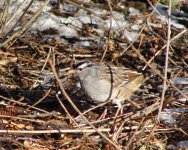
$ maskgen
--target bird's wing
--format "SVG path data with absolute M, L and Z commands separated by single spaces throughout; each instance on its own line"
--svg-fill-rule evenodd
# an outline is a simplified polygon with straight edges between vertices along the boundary
M 113 86 L 124 86 L 129 83 L 133 81 L 139 76 L 141 75 L 141 74 L 135 71 L 133 71 L 127 68 L 121 67 L 115 67 L 106 65 L 106 67 L 102 67 L 105 69 L 102 72 L 101 78 L 104 80 L 108 80 L 109 82 L 113 83 Z

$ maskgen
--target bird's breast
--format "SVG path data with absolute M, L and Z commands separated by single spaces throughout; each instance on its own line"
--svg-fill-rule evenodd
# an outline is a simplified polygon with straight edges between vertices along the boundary
M 82 81 L 82 86 L 86 93 L 93 101 L 98 102 L 104 102 L 110 99 L 111 99 L 112 92 L 113 88 L 111 84 L 108 82 L 100 80 L 96 80 L 90 81 L 92 80 L 88 81 L 89 80 L 85 81 Z

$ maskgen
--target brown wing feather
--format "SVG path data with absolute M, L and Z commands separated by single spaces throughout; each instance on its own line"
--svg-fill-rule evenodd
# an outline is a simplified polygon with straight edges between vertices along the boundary
M 113 67 L 106 65 L 106 67 L 104 67 L 104 69 L 103 74 L 101 78 L 105 80 L 106 79 L 111 81 L 109 82 L 113 82 L 113 84 L 115 87 L 118 86 L 123 86 L 128 83 L 132 81 L 137 78 L 137 77 L 141 75 L 141 74 L 135 71 L 133 71 L 127 68 L 121 67 Z

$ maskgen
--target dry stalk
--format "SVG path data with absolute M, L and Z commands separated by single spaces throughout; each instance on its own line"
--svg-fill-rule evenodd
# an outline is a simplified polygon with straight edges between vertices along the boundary
M 0 118 L 8 118 L 16 120 L 23 120 L 37 123 L 43 123 L 45 122 L 41 120 L 31 119 L 20 117 L 12 116 L 4 115 L 0 115 Z
M 129 48 L 133 46 L 134 42 L 132 42 L 127 48 L 122 51 L 124 52 L 120 52 L 122 53 L 117 57 L 116 58 L 116 59 L 122 56 Z M 139 32 L 136 38 L 135 37 L 135 42 L 141 34 L 144 29 L 146 26 L 146 24 L 144 24 L 144 25 L 140 31 Z M 140 41 L 140 43 L 141 43 L 141 42 Z
M 29 9 L 33 2 L 33 0 L 31 0 L 27 7 L 25 9 L 22 14 L 14 25 L 9 31 L 10 32 L 6 33 L 7 34 L 3 36 L 6 37 L 8 37 L 12 32 L 13 34 L 13 30 L 18 26 L 21 25 L 22 20 L 28 9 Z
M 47 90 L 42 98 L 41 98 L 35 103 L 27 108 L 27 110 L 28 110 L 33 107 L 40 103 L 41 102 L 50 94 L 51 90 L 51 88 Z
M 22 29 L 16 32 L 12 35 L 6 40 L 1 44 L 0 43 L 0 47 L 7 47 L 10 42 L 13 41 L 9 46 L 14 43 L 16 39 L 26 32 L 29 28 L 34 22 L 41 13 L 43 9 L 48 3 L 50 0 L 46 0 L 45 2 L 38 12 L 24 25 L 23 25 Z
M 123 120 L 123 122 L 126 122 L 134 119 L 137 118 L 145 117 L 154 112 L 156 112 L 157 109 L 158 111 L 159 105 L 159 99 L 158 101 L 151 105 L 147 107 L 142 110 L 135 112 L 137 113 L 131 114 L 130 115 L 125 117 L 126 118 L 120 117 L 122 118 L 117 118 L 116 120 L 117 124 L 118 122 Z M 109 121 L 108 124 L 112 124 L 113 122 L 114 121 Z
M 58 116 L 61 114 L 59 112 L 53 111 L 52 112 L 46 113 L 35 114 L 31 115 L 32 114 L 24 115 L 19 115 L 19 117 L 30 118 L 42 118 L 52 116 L 57 116 L 57 117 L 62 119 L 63 118 L 65 117 Z
M 51 59 L 50 61 L 49 59 L 49 63 L 51 67 L 54 74 L 56 80 L 58 84 L 61 91 L 65 97 L 72 106 L 76 111 L 87 123 L 89 125 L 102 137 L 116 148 L 116 149 L 121 150 L 121 148 L 115 143 L 108 138 L 100 131 L 93 125 L 89 122 L 87 118 L 83 115 L 77 107 L 72 101 L 71 99 L 66 92 L 63 87 L 61 81 L 58 76 L 54 66 L 55 63 L 52 63 Z
M 61 129 L 59 130 L 40 130 L 36 131 L 35 129 L 35 131 L 31 130 L 33 131 L 29 130 L 0 130 L 0 133 L 13 134 L 44 134 L 59 133 L 84 133 L 82 132 L 89 133 L 94 133 L 97 131 L 93 129 L 81 129 L 83 130 L 75 129 Z M 105 129 L 104 127 L 104 129 L 102 128 L 100 129 L 99 127 L 98 131 L 101 132 L 109 132 L 110 130 L 109 128 Z
M 108 38 L 107 45 L 109 45 L 109 42 L 111 38 L 111 34 L 112 22 L 112 18 L 113 16 L 112 11 L 113 11 L 109 0 L 107 0 L 108 6 L 110 9 L 110 27 L 108 35 Z M 108 46 L 106 46 L 105 51 L 103 53 L 100 63 L 102 63 L 107 52 L 108 48 Z
M 126 149 L 129 149 L 129 148 L 133 141 L 135 139 L 136 140 L 135 138 L 136 136 L 139 132 L 144 132 L 145 126 L 146 126 L 147 122 L 143 122 L 145 118 L 142 118 L 141 122 L 139 124 L 138 128 L 136 130 L 130 139 L 129 139 L 129 141 L 127 142 L 127 144 L 126 144 Z M 141 131 L 139 131 L 139 128 Z M 141 128 L 141 129 L 140 128 Z
M 14 13 L 11 17 L 6 23 L 5 26 L 8 26 L 16 17 L 23 9 L 25 5 L 28 1 L 29 0 L 27 0 L 23 1 L 23 2 L 20 6 Z M 17 24 L 17 23 L 16 22 L 16 24 Z
M 167 79 L 168 64 L 169 52 L 170 43 L 171 29 L 171 18 L 170 20 L 171 14 L 171 0 L 169 0 L 168 15 L 168 29 L 167 42 L 166 51 L 165 66 L 165 70 L 163 84 L 163 90 L 162 92 L 161 101 L 158 113 L 158 120 L 160 123 L 160 116 L 162 109 L 165 97 L 165 93 L 167 89 L 167 81 L 166 83 Z
M 61 101 L 57 93 L 56 96 L 56 97 L 59 103 L 63 109 L 69 117 L 71 121 L 75 123 L 76 127 L 81 131 L 82 131 L 82 132 L 89 141 L 89 142 L 93 144 L 93 143 L 90 139 L 87 134 L 86 135 L 84 131 L 82 130 L 85 130 L 81 128 L 75 120 L 70 114 L 69 112 Z
M 0 14 L 0 36 L 2 34 L 5 27 L 6 27 L 5 23 L 6 24 L 8 14 L 10 2 L 10 0 L 7 0 L 7 2 L 4 9 Z
M 155 68 L 150 65 L 149 61 L 147 61 L 137 49 L 133 46 L 132 47 L 134 51 L 135 49 L 135 52 L 139 55 L 139 59 L 140 57 L 146 64 L 146 66 L 148 66 L 152 69 L 154 73 L 158 75 L 169 84 L 171 84 L 172 87 L 184 97 L 188 99 L 188 97 L 181 91 L 175 86 L 174 86 L 172 82 L 168 80 L 165 80 L 163 76 L 157 71 L 156 70 Z M 144 69 L 143 67 L 142 71 Z
M 124 127 L 125 122 L 123 122 L 120 126 L 116 132 L 114 132 L 112 139 L 117 142 L 117 140 L 119 136 L 124 128 L 123 125 Z M 115 118 L 115 117 L 114 116 L 114 118 Z
M 30 107 L 29 105 L 28 104 L 17 101 L 3 96 L 1 94 L 0 97 L 1 98 L 8 101 L 15 103 L 21 106 L 23 106 Z M 36 107 L 32 107 L 31 105 L 31 108 L 32 108 L 41 112 L 46 113 L 50 113 L 46 111 Z
M 148 64 L 147 62 L 143 69 L 144 70 L 148 65 L 149 64 L 153 61 L 156 56 L 165 48 L 166 48 L 166 43 L 161 49 L 156 52 L 158 53 L 154 53 L 156 54 L 148 61 Z M 187 32 L 187 29 L 184 30 L 175 36 L 171 39 L 170 40 L 170 44 L 172 42 L 183 35 L 183 34 Z
M 103 106 L 107 104 L 108 103 L 110 102 L 104 102 L 106 103 L 102 103 L 96 106 L 89 109 L 82 113 L 83 115 L 95 109 Z M 74 119 L 77 119 L 81 116 L 79 116 Z

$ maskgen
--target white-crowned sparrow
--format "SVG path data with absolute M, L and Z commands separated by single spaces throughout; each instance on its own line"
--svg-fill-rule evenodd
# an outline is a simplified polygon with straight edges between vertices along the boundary
M 79 78 L 82 87 L 86 93 L 93 101 L 97 103 L 109 101 L 112 101 L 112 103 L 118 105 L 119 108 L 121 108 L 124 101 L 130 98 L 130 97 L 140 86 L 143 83 L 144 79 L 143 75 L 135 71 L 130 71 L 132 70 L 122 67 L 114 67 L 102 64 L 97 64 L 90 61 L 81 61 L 73 66 Z

